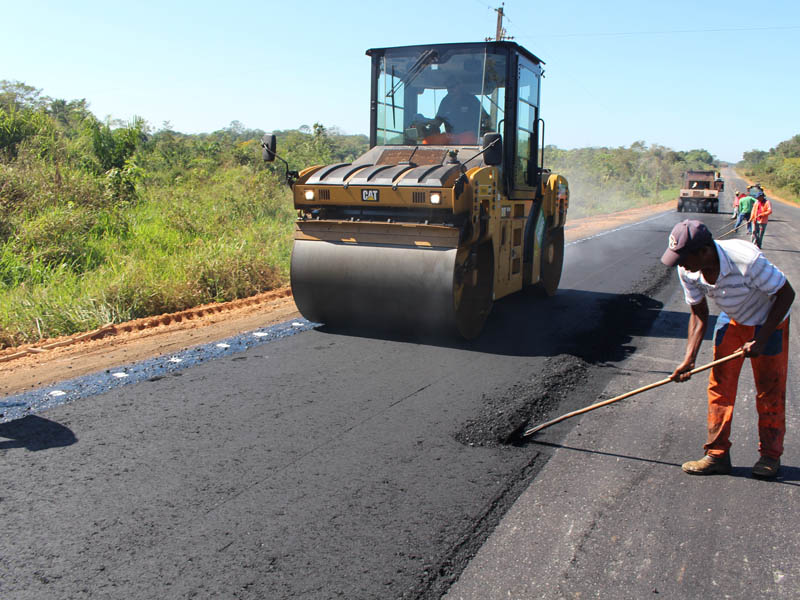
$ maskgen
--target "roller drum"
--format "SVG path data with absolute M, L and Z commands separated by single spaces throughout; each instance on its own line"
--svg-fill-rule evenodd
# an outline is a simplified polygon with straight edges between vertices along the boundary
M 446 329 L 468 338 L 476 336 L 475 325 L 480 330 L 488 310 L 478 311 L 482 314 L 465 314 L 457 305 L 470 306 L 476 304 L 462 302 L 463 293 L 458 295 L 455 277 L 458 250 L 453 248 L 433 248 L 341 243 L 325 241 L 295 240 L 291 259 L 291 282 L 296 305 L 306 319 L 332 326 L 380 327 L 394 329 L 402 327 L 422 331 Z

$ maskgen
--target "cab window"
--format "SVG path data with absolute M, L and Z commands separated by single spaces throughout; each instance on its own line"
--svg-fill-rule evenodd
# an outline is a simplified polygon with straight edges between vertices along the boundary
M 440 47 L 421 51 L 404 48 L 387 50 L 379 65 L 378 72 L 376 107 L 376 143 L 382 145 L 434 144 L 439 145 L 479 145 L 482 134 L 501 130 L 504 121 L 505 101 L 506 55 L 488 52 L 483 48 Z
M 520 59 L 518 71 L 518 91 L 517 124 L 514 170 L 514 179 L 515 187 L 529 187 L 534 185 L 534 175 L 536 167 L 536 150 L 537 146 L 536 131 L 536 124 L 538 117 L 540 68 L 536 66 L 527 64 Z

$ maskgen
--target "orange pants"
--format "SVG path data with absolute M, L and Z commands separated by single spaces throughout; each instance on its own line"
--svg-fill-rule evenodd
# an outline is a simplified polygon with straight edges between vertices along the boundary
M 785 430 L 785 405 L 788 362 L 789 322 L 788 316 L 770 337 L 763 354 L 751 359 L 757 394 L 756 399 L 760 443 L 759 450 L 761 455 L 777 459 L 782 455 Z M 704 447 L 708 455 L 719 456 L 727 452 L 731 446 L 729 439 L 734 405 L 740 372 L 744 361 L 744 356 L 713 367 L 709 378 L 708 397 L 708 440 Z M 742 325 L 732 321 L 715 329 L 714 359 L 723 358 L 738 350 L 744 344 L 753 339 L 759 327 Z

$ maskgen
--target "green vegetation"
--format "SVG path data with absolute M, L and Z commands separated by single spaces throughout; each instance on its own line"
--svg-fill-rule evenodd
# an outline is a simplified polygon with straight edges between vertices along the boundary
M 639 140 L 629 147 L 609 148 L 586 148 L 563 150 L 553 146 L 546 146 L 544 155 L 546 167 L 566 177 L 570 187 L 570 201 L 569 216 L 575 218 L 610 213 L 633 207 L 660 203 L 677 198 L 684 170 L 712 170 L 718 167 L 713 156 L 705 150 L 677 151 L 658 145 L 647 146 Z
M 43 97 L 39 90 L 18 82 L 1 81 L 0 86 L 0 347 L 88 330 L 104 324 L 188 308 L 204 303 L 245 297 L 287 283 L 293 212 L 289 190 L 282 182 L 282 166 L 263 164 L 259 141 L 264 131 L 245 129 L 239 122 L 212 134 L 188 135 L 172 131 L 168 123 L 155 133 L 141 118 L 128 123 L 98 121 L 83 100 L 67 101 Z M 367 149 L 366 136 L 346 136 L 317 125 L 278 133 L 282 152 L 292 169 L 353 158 Z
M 774 189 L 781 195 L 796 202 L 800 202 L 800 133 L 791 138 L 780 143 L 768 151 L 754 150 L 743 153 L 743 159 L 737 166 L 745 176 L 759 180 L 763 184 Z

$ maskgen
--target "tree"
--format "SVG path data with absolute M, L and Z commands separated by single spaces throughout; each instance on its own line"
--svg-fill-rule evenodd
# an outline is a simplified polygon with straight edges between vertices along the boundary
M 15 109 L 37 109 L 44 108 L 49 100 L 47 97 L 41 97 L 41 90 L 25 84 L 19 81 L 0 80 L 0 109 L 4 109 L 8 112 Z
M 755 150 L 743 153 L 743 162 L 747 163 L 751 165 L 755 165 L 761 163 L 766 159 L 769 154 L 767 151 Z
M 789 139 L 778 144 L 773 153 L 782 158 L 800 158 L 800 134 L 798 134 Z
M 107 171 L 113 168 L 122 169 L 133 155 L 139 145 L 147 139 L 145 132 L 146 122 L 140 117 L 136 117 L 125 127 L 112 129 L 110 123 L 102 124 L 95 120 L 88 125 L 92 141 L 92 149 L 102 171 Z
M 46 108 L 46 111 L 66 134 L 69 137 L 74 137 L 77 133 L 84 122 L 88 119 L 95 119 L 89 110 L 88 105 L 85 99 L 68 101 L 61 99 L 53 99 Z

